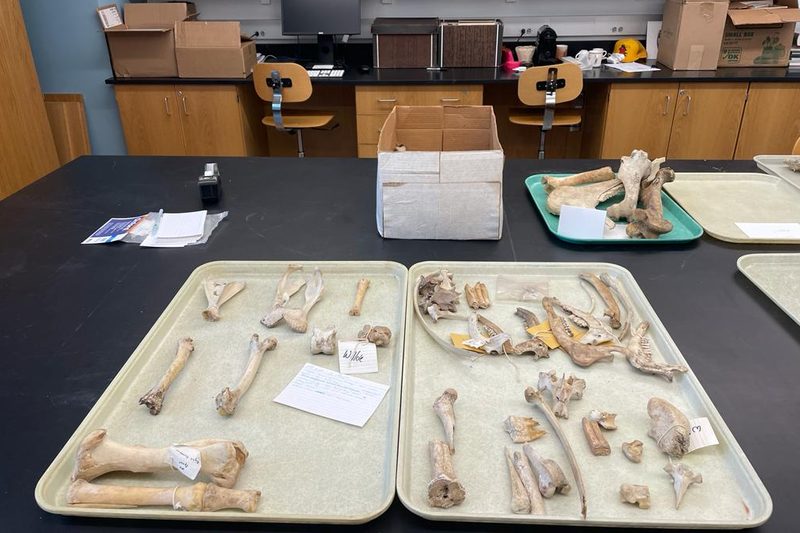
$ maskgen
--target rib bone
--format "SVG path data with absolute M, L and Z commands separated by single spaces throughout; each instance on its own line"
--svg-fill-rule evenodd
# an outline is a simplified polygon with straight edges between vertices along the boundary
M 659 376 L 672 383 L 674 373 L 684 373 L 688 371 L 687 367 L 683 365 L 675 365 L 664 363 L 658 363 L 653 360 L 652 350 L 649 339 L 645 336 L 650 322 L 644 321 L 633 331 L 630 339 L 627 344 L 628 348 L 626 355 L 628 362 L 636 369 L 646 374 L 650 374 Z
M 390 329 L 385 326 L 372 326 L 368 324 L 363 326 L 357 336 L 358 339 L 373 343 L 377 346 L 385 346 L 389 344 L 392 334 Z
M 620 487 L 620 495 L 623 502 L 629 503 L 637 506 L 641 509 L 646 509 L 650 508 L 650 496 L 649 487 L 645 485 L 622 484 Z
M 147 407 L 152 415 L 158 415 L 162 408 L 164 397 L 171 384 L 184 367 L 189 356 L 193 352 L 194 348 L 193 339 L 186 337 L 179 341 L 176 355 L 169 367 L 158 383 L 144 395 L 139 400 L 139 404 Z
M 511 509 L 514 514 L 531 514 L 531 500 L 519 475 L 514 465 L 511 449 L 506 446 L 505 454 L 511 486 Z
M 92 432 L 84 438 L 79 447 L 71 480 L 81 479 L 90 481 L 109 472 L 122 471 L 140 473 L 169 472 L 174 470 L 170 459 L 169 448 L 150 448 L 139 446 L 128 446 L 108 439 L 106 429 L 100 429 Z M 238 441 L 215 439 L 206 439 L 176 445 L 199 449 L 201 464 L 200 472 L 209 477 L 213 483 L 226 488 L 233 488 L 248 455 L 246 448 Z
M 447 443 L 451 454 L 455 454 L 454 439 L 455 419 L 454 404 L 458 397 L 456 389 L 448 388 L 437 398 L 433 404 L 433 408 L 442 423 Z
M 227 387 L 217 395 L 215 400 L 217 412 L 221 415 L 226 416 L 233 415 L 241 399 L 247 391 L 252 383 L 257 373 L 265 352 L 274 349 L 277 345 L 277 339 L 274 337 L 270 337 L 260 342 L 258 334 L 253 334 L 250 341 L 249 350 L 249 358 L 247 367 L 239 382 L 233 390 Z
M 357 291 L 354 304 L 349 311 L 349 316 L 360 316 L 361 312 L 362 303 L 366 293 L 370 285 L 370 280 L 366 278 L 363 278 L 358 281 L 357 287 Z
M 611 452 L 610 445 L 601 432 L 598 423 L 586 417 L 582 418 L 582 425 L 583 431 L 590 448 L 591 453 L 596 456 L 608 456 Z
M 550 459 L 544 459 L 538 455 L 530 444 L 523 445 L 523 450 L 529 461 L 537 479 L 539 491 L 544 498 L 550 498 L 557 492 L 565 495 L 569 493 L 571 488 L 560 466 L 554 461 Z
M 546 431 L 540 428 L 537 421 L 530 417 L 508 416 L 504 422 L 504 429 L 509 435 L 514 443 L 523 443 L 533 441 L 546 435 Z
M 689 420 L 679 409 L 667 401 L 653 396 L 649 401 L 647 408 L 648 414 L 651 419 L 651 426 L 647 435 L 654 439 L 659 449 L 670 456 L 679 459 L 688 452 L 690 429 Z
M 673 478 L 673 486 L 675 494 L 675 509 L 678 509 L 689 487 L 694 484 L 702 484 L 703 480 L 701 474 L 693 472 L 689 467 L 682 463 L 673 464 L 670 459 L 670 463 L 664 467 L 664 471 L 668 473 Z
M 514 451 L 512 455 L 511 459 L 517 473 L 523 485 L 531 503 L 531 513 L 538 515 L 544 514 L 544 504 L 542 496 L 539 490 L 537 482 L 528 460 L 525 455 L 518 451 Z
M 314 272 L 306 284 L 305 297 L 305 301 L 302 308 L 290 308 L 285 310 L 283 314 L 283 318 L 292 330 L 299 333 L 305 333 L 308 327 L 308 315 L 312 307 L 321 299 L 324 286 L 322 275 L 319 268 L 315 268 Z
M 449 448 L 445 442 L 437 440 L 429 441 L 429 453 L 432 466 L 432 478 L 428 485 L 428 504 L 434 507 L 447 508 L 460 504 L 464 501 L 466 494 L 465 489 L 456 476 Z
M 312 328 L 310 343 L 311 354 L 318 354 L 333 355 L 336 350 L 336 339 L 337 331 L 335 327 L 332 326 L 327 329 L 321 329 L 316 327 Z
M 489 307 L 491 302 L 490 301 L 488 290 L 485 284 L 481 282 L 477 282 L 475 285 L 471 286 L 469 284 L 465 284 L 464 289 L 465 298 L 469 307 L 476 310 L 479 309 L 485 309 Z
M 542 177 L 541 181 L 546 192 L 550 193 L 557 188 L 567 186 L 578 186 L 615 179 L 615 174 L 611 168 L 607 166 L 601 168 L 587 171 L 563 178 L 558 178 L 551 176 L 546 176 Z
M 302 278 L 296 280 L 290 283 L 290 278 L 292 273 L 302 270 L 304 266 L 297 264 L 289 264 L 276 289 L 276 293 L 271 310 L 260 320 L 262 324 L 270 328 L 276 326 L 283 318 L 286 307 L 292 296 L 306 284 L 306 280 Z
M 553 411 L 556 416 L 567 419 L 569 416 L 569 402 L 573 399 L 578 400 L 582 398 L 586 385 L 585 380 L 578 378 L 573 375 L 567 377 L 563 375 L 559 378 L 554 369 L 547 372 L 540 372 L 537 387 L 539 391 L 548 390 L 553 399 Z
M 130 507 L 153 506 L 171 506 L 174 510 L 197 511 L 215 511 L 223 509 L 240 509 L 246 512 L 255 512 L 261 495 L 259 490 L 237 490 L 215 486 L 214 484 L 198 483 L 188 486 L 166 487 L 155 487 L 96 485 L 81 479 L 73 482 L 67 492 L 67 504 L 94 507 Z
M 208 306 L 202 313 L 203 318 L 209 321 L 217 321 L 221 316 L 219 310 L 221 306 L 246 287 L 246 283 L 238 281 L 229 282 L 205 280 L 203 284 Z

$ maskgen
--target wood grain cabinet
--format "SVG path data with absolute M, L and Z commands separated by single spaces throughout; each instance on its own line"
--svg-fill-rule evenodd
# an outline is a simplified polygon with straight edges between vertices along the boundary
M 263 115 L 263 106 L 251 86 L 217 85 L 116 85 L 115 92 L 127 147 L 128 155 L 183 155 L 228 156 L 263 155 L 267 153 L 266 132 L 260 122 Z
M 456 105 L 481 105 L 483 101 L 483 85 L 473 85 L 393 86 L 356 86 L 356 108 L 358 151 L 358 157 L 376 157 L 378 139 L 382 125 L 388 115 L 396 105 L 409 106 Z
M 762 154 L 790 154 L 793 146 L 800 134 L 800 83 L 760 83 L 752 82 L 750 86 L 747 103 L 744 113 L 735 154 L 735 159 L 750 159 L 754 156 Z

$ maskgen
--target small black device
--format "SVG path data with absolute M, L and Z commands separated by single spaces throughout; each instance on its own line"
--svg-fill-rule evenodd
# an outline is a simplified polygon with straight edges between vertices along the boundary
M 206 163 L 204 173 L 198 178 L 198 184 L 200 191 L 201 199 L 203 203 L 216 203 L 220 199 L 222 192 L 222 184 L 217 163 Z
M 543 25 L 538 29 L 537 44 L 533 59 L 534 66 L 547 65 L 551 65 L 560 62 L 556 57 L 557 34 L 549 25 Z
M 360 65 L 358 69 L 361 74 L 366 74 L 370 73 L 371 69 L 372 68 L 368 65 Z
M 361 31 L 361 0 L 281 0 L 282 35 L 317 35 L 318 61 L 322 64 L 335 64 L 334 49 L 334 35 L 359 35 Z

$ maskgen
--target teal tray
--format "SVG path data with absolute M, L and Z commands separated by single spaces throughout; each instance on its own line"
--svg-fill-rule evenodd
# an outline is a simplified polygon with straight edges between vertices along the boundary
M 698 239 L 703 233 L 702 227 L 692 218 L 673 200 L 662 191 L 662 200 L 665 218 L 673 224 L 673 230 L 654 239 L 630 238 L 583 239 L 567 237 L 558 233 L 558 217 L 548 212 L 546 206 L 547 195 L 541 182 L 541 178 L 546 175 L 565 178 L 566 174 L 535 174 L 530 176 L 525 180 L 525 184 L 549 231 L 561 240 L 573 243 L 584 243 L 605 244 L 614 243 L 637 244 L 683 243 Z M 615 197 L 600 204 L 598 209 L 604 209 L 619 201 L 619 197 Z

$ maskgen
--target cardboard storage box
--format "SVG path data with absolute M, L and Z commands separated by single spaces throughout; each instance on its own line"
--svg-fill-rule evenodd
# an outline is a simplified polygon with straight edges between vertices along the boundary
M 386 119 L 378 141 L 377 224 L 379 233 L 385 238 L 416 239 L 501 239 L 503 220 L 502 186 L 504 155 L 498 139 L 495 115 L 492 106 L 396 106 Z M 402 145 L 406 151 L 396 150 Z
M 124 24 L 105 30 L 113 70 L 116 77 L 176 77 L 178 73 L 175 52 L 174 23 L 196 16 L 196 9 L 192 2 L 184 3 L 155 3 L 137 4 L 129 3 L 124 5 Z
M 245 78 L 249 76 L 256 62 L 256 47 L 253 41 L 241 35 L 239 21 L 193 21 L 191 22 L 176 22 L 175 27 L 176 53 L 179 76 L 183 78 Z
M 728 67 L 750 67 L 754 66 L 783 67 L 789 65 L 789 58 L 796 22 L 800 22 L 800 11 L 797 0 L 776 0 L 774 4 L 786 7 L 771 9 L 751 9 L 739 2 L 731 2 L 724 32 L 718 65 Z
M 728 0 L 666 0 L 664 4 L 662 26 L 658 39 L 658 62 L 674 70 L 716 70 L 718 62 L 722 37 L 728 10 Z

